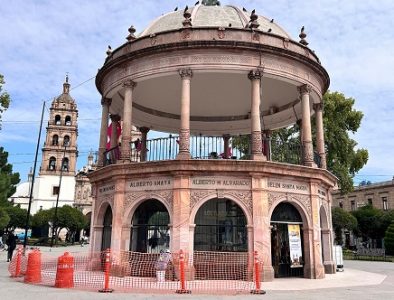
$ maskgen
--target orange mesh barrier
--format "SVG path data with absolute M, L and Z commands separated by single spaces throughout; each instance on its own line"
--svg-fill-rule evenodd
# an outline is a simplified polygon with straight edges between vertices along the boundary
M 214 293 L 233 294 L 242 292 L 247 293 L 260 293 L 260 279 L 261 265 L 256 254 L 255 259 L 251 259 L 248 253 L 196 251 L 191 255 L 187 253 L 142 253 L 126 251 L 115 253 L 108 250 L 103 252 L 59 254 L 59 258 L 49 253 L 40 253 L 40 282 L 35 283 L 50 286 L 64 287 L 106 292 L 114 291 L 118 292 L 127 291 L 138 292 L 203 293 Z M 27 265 L 27 258 L 34 250 L 19 257 L 20 273 L 26 275 Z M 17 262 L 18 256 L 15 256 L 9 266 L 10 275 L 13 276 L 17 270 Z M 23 281 L 23 277 L 15 277 L 15 280 Z M 34 265 L 35 273 L 38 267 Z M 258 275 L 253 274 L 257 271 Z

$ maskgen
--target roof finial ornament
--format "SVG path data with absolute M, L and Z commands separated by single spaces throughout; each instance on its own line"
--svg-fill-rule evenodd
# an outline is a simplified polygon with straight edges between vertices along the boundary
M 64 81 L 63 88 L 63 94 L 68 94 L 69 92 L 70 85 L 68 81 L 69 79 L 68 72 L 66 72 L 65 83 Z
M 128 29 L 129 35 L 125 38 L 130 42 L 136 39 L 136 38 L 135 34 L 136 30 L 132 24 Z
M 221 5 L 220 1 L 216 0 L 202 0 L 201 4 L 207 6 L 219 6 Z
M 186 6 L 184 10 L 184 11 L 183 15 L 185 19 L 184 19 L 182 23 L 183 25 L 183 27 L 190 27 L 192 26 L 191 19 L 191 14 L 188 9 L 188 6 Z
M 255 13 L 255 9 L 253 9 L 250 16 L 249 27 L 249 28 L 256 29 L 260 26 L 260 25 L 257 20 L 258 19 L 258 15 Z
M 305 30 L 304 26 L 302 26 L 301 31 L 299 35 L 299 37 L 302 39 L 298 42 L 301 44 L 305 46 L 307 46 L 309 43 L 305 40 L 307 39 L 305 39 L 307 35 L 306 34 L 304 31 Z
M 106 52 L 107 56 L 111 55 L 112 51 L 112 49 L 110 45 L 109 44 Z

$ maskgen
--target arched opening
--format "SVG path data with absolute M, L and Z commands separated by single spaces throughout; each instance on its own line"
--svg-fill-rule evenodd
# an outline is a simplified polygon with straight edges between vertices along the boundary
M 130 251 L 146 253 L 160 253 L 161 250 L 169 249 L 170 238 L 169 227 L 170 218 L 167 210 L 163 203 L 155 199 L 150 199 L 139 205 L 134 214 L 132 220 L 130 243 Z
M 112 225 L 112 211 L 110 206 L 108 206 L 105 213 L 103 223 L 102 239 L 101 248 L 102 251 L 107 249 L 111 247 L 111 243 Z
M 247 238 L 247 222 L 246 217 L 240 206 L 233 201 L 228 199 L 220 199 L 216 198 L 208 201 L 201 206 L 197 212 L 195 219 L 194 246 L 194 251 L 209 251 L 232 252 L 247 252 L 248 248 Z
M 287 202 L 281 202 L 274 210 L 271 217 L 271 224 L 272 228 L 271 233 L 271 255 L 274 272 L 275 277 L 302 277 L 303 275 L 304 260 L 303 237 L 302 228 L 303 224 L 301 215 L 293 205 Z
M 55 118 L 55 125 L 61 125 L 61 116 L 60 115 L 56 115 Z
M 63 146 L 69 146 L 70 144 L 70 137 L 67 135 L 65 135 L 63 141 Z
M 65 124 L 66 126 L 70 126 L 71 124 L 71 117 L 70 116 L 66 116 L 65 119 Z
M 58 144 L 58 142 L 59 138 L 57 134 L 55 134 L 54 136 L 53 134 L 52 140 L 52 144 L 53 146 L 57 146 Z
M 67 158 L 63 158 L 62 164 L 62 168 L 64 172 L 65 171 L 68 172 L 69 170 L 69 159 Z
M 56 169 L 56 158 L 54 157 L 50 157 L 49 161 L 49 165 L 48 167 L 50 171 L 55 171 Z

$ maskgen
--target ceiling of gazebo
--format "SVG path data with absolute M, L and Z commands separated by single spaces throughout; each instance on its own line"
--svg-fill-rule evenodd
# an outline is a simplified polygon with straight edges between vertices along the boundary
M 194 72 L 191 82 L 190 111 L 190 130 L 194 134 L 212 135 L 250 133 L 251 82 L 245 73 L 226 72 L 228 73 L 206 72 L 202 73 Z M 162 76 L 139 82 L 133 92 L 133 111 L 132 122 L 138 126 L 145 126 L 157 131 L 172 132 L 179 132 L 179 121 L 181 97 L 181 80 L 178 74 Z M 283 127 L 295 122 L 301 115 L 301 109 L 297 87 L 299 84 L 265 76 L 262 80 L 261 99 L 262 125 L 263 129 L 273 129 Z M 113 95 L 110 113 L 122 115 L 123 105 L 123 89 Z M 312 94 L 312 98 L 318 99 L 317 95 Z

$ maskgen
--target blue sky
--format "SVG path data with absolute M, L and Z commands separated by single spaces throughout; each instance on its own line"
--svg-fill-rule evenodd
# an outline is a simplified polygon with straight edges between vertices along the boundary
M 108 44 L 115 48 L 124 43 L 128 27 L 133 24 L 139 33 L 155 18 L 178 7 L 193 6 L 196 1 L 110 0 L 74 0 L 62 1 L 14 0 L 2 2 L 0 9 L 0 70 L 6 81 L 5 89 L 10 93 L 12 100 L 10 109 L 3 114 L 3 122 L 0 134 L 0 143 L 9 153 L 9 160 L 14 166 L 14 171 L 20 172 L 22 179 L 26 179 L 28 170 L 33 166 L 42 102 L 46 100 L 48 104 L 61 93 L 65 74 L 70 73 L 71 95 L 76 99 L 79 111 L 78 168 L 85 164 L 90 150 L 97 150 L 101 113 L 100 96 L 94 85 L 94 77 L 104 61 Z M 314 49 L 331 77 L 330 91 L 339 91 L 356 100 L 355 108 L 365 113 L 361 127 L 354 137 L 361 147 L 368 149 L 370 156 L 369 162 L 354 179 L 356 184 L 364 179 L 374 182 L 391 179 L 394 174 L 392 159 L 394 116 L 394 2 L 390 0 L 341 0 L 325 0 L 227 1 L 223 0 L 221 4 L 233 4 L 250 10 L 255 9 L 258 14 L 275 19 L 297 42 L 300 28 L 305 26 L 310 49 Z M 46 110 L 45 121 L 49 117 Z

